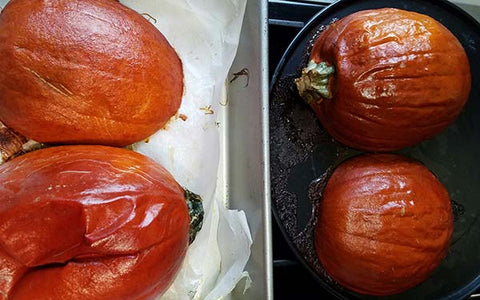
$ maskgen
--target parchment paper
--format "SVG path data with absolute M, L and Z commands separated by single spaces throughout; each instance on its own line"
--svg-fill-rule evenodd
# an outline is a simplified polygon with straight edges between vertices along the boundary
M 219 161 L 219 131 L 216 123 L 219 104 L 225 102 L 225 84 L 228 72 L 236 53 L 245 8 L 246 0 L 124 0 L 119 1 L 142 14 L 160 30 L 175 49 L 183 62 L 185 90 L 179 114 L 170 121 L 164 130 L 160 130 L 146 142 L 137 143 L 133 149 L 152 158 L 167 168 L 181 185 L 202 196 L 206 213 L 203 227 L 190 247 L 181 270 L 170 289 L 160 298 L 169 300 L 198 299 L 220 299 L 228 295 L 236 285 L 239 280 L 248 275 L 243 270 L 250 255 L 251 237 L 244 212 L 228 210 L 225 205 L 226 200 L 216 187 L 221 178 L 217 178 Z M 4 7 L 9 0 L 0 0 L 0 7 Z
M 151 137 L 148 143 L 142 142 L 137 144 L 136 150 L 154 159 L 167 168 L 182 185 L 203 197 L 206 216 L 203 227 L 196 239 L 189 249 L 184 264 L 173 285 L 161 299 L 219 299 L 229 294 L 239 280 L 246 275 L 243 271 L 250 254 L 251 237 L 244 213 L 225 209 L 225 200 L 220 193 L 215 193 L 217 180 L 219 157 L 219 131 L 216 123 L 219 104 L 225 102 L 224 88 L 228 72 L 236 53 L 245 8 L 246 0 L 126 0 L 121 2 L 141 13 L 147 13 L 146 18 L 153 17 L 152 22 L 165 36 L 178 53 L 183 63 L 185 80 L 185 92 L 179 112 L 188 118 L 184 121 L 180 118 L 173 119 L 166 128 Z

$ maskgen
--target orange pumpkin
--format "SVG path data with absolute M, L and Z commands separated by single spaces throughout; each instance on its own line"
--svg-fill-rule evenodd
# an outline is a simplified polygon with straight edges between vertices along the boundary
M 153 299 L 167 289 L 180 267 L 189 243 L 189 223 L 196 226 L 201 218 L 201 205 L 197 201 L 186 203 L 192 193 L 186 193 L 165 169 L 143 155 L 123 149 L 100 146 L 60 146 L 32 152 L 16 158 L 0 166 L 0 275 L 0 299 L 32 299 Z M 189 217 L 189 211 L 192 207 L 200 212 Z
M 146 138 L 164 126 L 179 108 L 183 92 L 183 73 L 181 61 L 166 39 L 151 23 L 138 13 L 113 0 L 11 0 L 0 14 L 0 121 L 12 129 L 30 139 L 44 143 L 81 144 L 96 144 L 124 146 Z
M 449 126 L 460 113 L 469 96 L 471 85 L 470 67 L 467 56 L 461 44 L 449 30 L 431 17 L 413 12 L 390 8 L 356 12 L 332 24 L 319 35 L 312 50 L 309 65 L 303 70 L 301 78 L 296 80 L 297 86 L 302 97 L 310 104 L 326 130 L 336 139 L 347 146 L 359 149 L 373 151 L 388 151 L 398 149 L 416 144 L 437 134 Z
M 446 254 L 452 236 L 453 226 L 452 211 L 448 192 L 433 174 L 421 164 L 401 156 L 388 154 L 372 154 L 353 158 L 341 164 L 333 173 L 328 181 L 319 207 L 317 223 L 315 229 L 315 245 L 319 260 L 328 274 L 340 284 L 358 293 L 382 296 L 402 292 L 424 281 L 439 265 Z

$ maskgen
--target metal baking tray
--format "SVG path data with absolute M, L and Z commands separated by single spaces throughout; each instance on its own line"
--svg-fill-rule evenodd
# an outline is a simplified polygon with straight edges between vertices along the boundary
M 244 292 L 244 284 L 240 283 L 232 293 L 231 299 L 273 299 L 272 274 L 270 185 L 269 170 L 268 105 L 269 88 L 268 69 L 268 0 L 248 0 L 241 33 L 239 47 L 233 64 L 230 70 L 227 101 L 218 115 L 221 133 L 221 171 L 225 180 L 224 192 L 231 209 L 240 209 L 245 211 L 251 231 L 253 243 L 251 250 L 251 256 L 246 267 L 252 281 L 249 289 Z

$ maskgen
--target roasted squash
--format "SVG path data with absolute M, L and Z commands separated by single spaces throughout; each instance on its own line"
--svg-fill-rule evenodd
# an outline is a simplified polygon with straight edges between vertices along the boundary
M 469 96 L 471 85 L 471 77 L 469 63 L 465 50 L 455 36 L 445 27 L 431 17 L 413 12 L 390 8 L 356 12 L 332 24 L 318 36 L 312 49 L 308 66 L 304 68 L 301 77 L 296 80 L 300 94 L 312 107 L 325 129 L 338 141 L 356 149 L 372 151 L 390 151 L 414 145 L 439 133 L 449 126 L 460 113 Z
M 68 144 L 96 144 L 123 146 L 145 139 L 164 126 L 180 107 L 183 91 L 183 71 L 180 59 L 163 35 L 143 16 L 114 0 L 11 0 L 5 7 L 0 15 L 0 121 L 10 128 L 28 138 L 43 143 Z
M 315 228 L 315 248 L 322 266 L 330 276 L 340 284 L 353 291 L 360 293 L 381 296 L 399 293 L 417 285 L 426 279 L 439 266 L 446 254 L 452 237 L 453 225 L 452 209 L 448 192 L 435 176 L 422 164 L 401 156 L 390 154 L 369 154 L 348 160 L 337 167 L 327 182 L 317 213 L 317 222 Z
M 201 204 L 195 195 L 184 190 L 165 169 L 147 157 L 129 150 L 102 146 L 60 146 L 35 151 L 16 158 L 0 166 L 0 275 L 0 299 L 153 299 L 163 293 L 173 280 L 183 261 L 189 242 L 189 231 L 195 234 L 201 225 L 202 215 Z

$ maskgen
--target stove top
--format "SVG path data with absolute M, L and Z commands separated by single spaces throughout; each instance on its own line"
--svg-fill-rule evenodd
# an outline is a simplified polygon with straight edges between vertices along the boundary
M 274 297 L 276 300 L 281 299 L 300 299 L 304 300 L 315 299 L 334 299 L 334 297 L 321 287 L 310 274 L 301 264 L 290 249 L 281 232 L 277 225 L 276 220 L 272 220 L 273 242 L 273 269 Z M 314 15 L 333 2 L 333 0 L 315 1 L 289 1 L 269 0 L 269 50 L 270 80 L 280 59 L 290 43 L 301 29 Z M 480 0 L 455 0 L 452 1 L 468 12 L 478 20 L 480 20 Z M 469 298 L 480 298 L 480 290 Z

